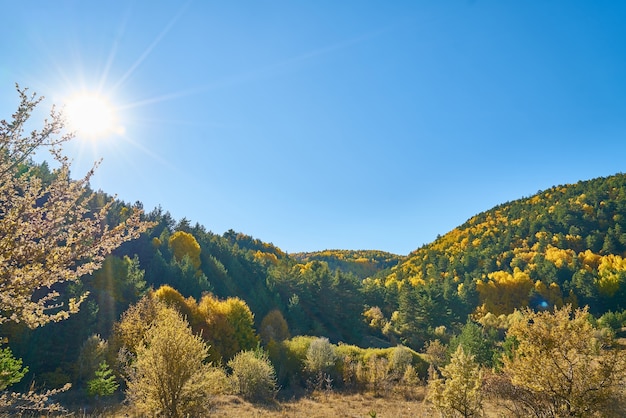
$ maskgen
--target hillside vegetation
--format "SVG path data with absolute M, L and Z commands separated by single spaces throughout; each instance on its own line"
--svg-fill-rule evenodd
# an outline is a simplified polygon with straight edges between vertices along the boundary
M 383 251 L 373 250 L 324 250 L 324 251 L 296 253 L 290 255 L 301 263 L 306 263 L 312 261 L 321 261 L 326 263 L 332 271 L 338 269 L 345 273 L 351 273 L 362 279 L 379 275 L 392 268 L 402 261 L 405 257 Z
M 488 314 L 498 315 L 512 313 L 515 308 L 530 306 L 537 309 L 545 309 L 570 303 L 576 306 L 588 305 L 595 315 L 624 309 L 626 262 L 624 258 L 626 247 L 626 175 L 618 175 L 554 187 L 530 197 L 503 204 L 473 217 L 460 226 L 413 252 L 385 277 L 365 279 L 364 286 L 371 302 L 389 317 L 380 323 L 395 325 L 386 329 L 389 336 L 394 334 L 418 344 L 427 340 L 438 325 L 452 326 L 473 313 L 476 319 Z M 436 309 L 421 309 L 414 306 L 430 306 Z

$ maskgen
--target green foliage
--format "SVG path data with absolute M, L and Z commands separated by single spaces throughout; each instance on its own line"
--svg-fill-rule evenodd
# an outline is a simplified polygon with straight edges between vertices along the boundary
M 305 264 L 281 263 L 269 269 L 267 281 L 270 288 L 278 293 L 282 304 L 287 307 L 285 314 L 287 320 L 293 333 L 310 335 L 325 336 L 334 341 L 344 341 L 354 343 L 360 342 L 364 328 L 364 324 L 359 317 L 364 309 L 364 299 L 361 292 L 361 283 L 356 277 L 336 271 L 332 273 L 327 264 L 319 261 L 312 261 Z
M 240 352 L 258 348 L 255 320 L 281 386 L 302 385 L 315 371 L 331 375 L 335 385 L 369 388 L 378 393 L 399 380 L 413 381 L 425 375 L 426 363 L 414 350 L 424 350 L 437 362 L 446 344 L 428 343 L 438 339 L 450 345 L 448 357 L 460 346 L 482 366 L 503 366 L 493 360 L 502 348 L 510 361 L 519 342 L 513 335 L 502 341 L 507 314 L 522 306 L 544 311 L 567 304 L 590 305 L 590 312 L 600 317 L 598 324 L 619 333 L 623 325 L 626 294 L 626 176 L 620 175 L 559 187 L 485 211 L 405 258 L 378 251 L 328 251 L 288 255 L 273 245 L 231 230 L 219 236 L 183 219 L 177 222 L 159 207 L 147 216 L 154 226 L 137 240 L 126 243 L 104 261 L 101 269 L 70 285 L 56 285 L 66 306 L 89 291 L 80 311 L 64 322 L 33 331 L 4 326 L 1 333 L 10 337 L 13 353 L 22 358 L 41 382 L 73 382 L 83 385 L 105 357 L 120 377 L 123 371 L 112 359 L 122 346 L 132 359 L 143 346 L 162 306 L 153 297 L 163 299 L 189 322 L 193 335 L 203 338 L 212 361 L 227 363 Z M 129 206 L 100 193 L 93 194 L 92 209 L 107 205 L 106 224 L 116 226 L 142 205 Z M 60 174 L 46 166 L 21 165 L 19 171 L 40 179 L 43 185 L 51 185 Z M 82 342 L 95 333 L 110 340 L 107 356 L 100 351 L 103 340 L 90 339 L 79 353 Z M 223 371 L 212 370 L 213 387 L 223 387 Z M 466 322 L 469 316 L 483 324 L 500 317 L 498 327 Z M 335 353 L 336 360 L 324 362 L 322 347 Z M 365 349 L 352 345 L 330 343 L 340 341 L 363 346 L 390 347 Z M 140 299 L 148 288 L 159 289 L 150 297 Z
M 260 350 L 254 350 L 250 351 L 241 351 L 232 359 L 228 362 L 228 366 L 232 371 L 231 377 L 235 392 L 248 400 L 255 401 L 268 401 L 274 398 L 277 390 L 275 371 L 266 353 Z
M 94 334 L 87 338 L 81 347 L 77 363 L 77 377 L 79 381 L 84 381 L 91 378 L 105 360 L 106 353 L 108 348 L 108 343 L 98 335 Z
M 626 263 L 623 258 L 626 245 L 626 174 L 618 174 L 614 176 L 555 187 L 530 197 L 503 204 L 473 217 L 465 223 L 412 253 L 385 277 L 369 278 L 364 281 L 367 303 L 371 306 L 378 306 L 388 319 L 397 310 L 400 317 L 394 331 L 399 339 L 418 348 L 429 335 L 428 325 L 418 313 L 403 316 L 407 297 L 414 299 L 409 305 L 420 306 L 416 297 L 403 290 L 404 285 L 428 291 L 434 288 L 440 293 L 438 305 L 450 310 L 437 325 L 455 326 L 462 324 L 471 312 L 478 315 L 510 313 L 516 308 L 528 306 L 534 309 L 559 307 L 569 303 L 580 306 L 589 305 L 590 312 L 600 315 L 609 310 L 620 311 L 626 308 Z
M 598 323 L 600 326 L 608 328 L 618 333 L 626 324 L 626 310 L 624 310 L 620 312 L 614 312 L 610 311 L 605 313 L 598 319 Z
M 477 363 L 483 366 L 489 367 L 493 366 L 493 361 L 498 341 L 495 331 L 490 332 L 486 331 L 483 327 L 478 324 L 468 320 L 468 322 L 462 327 L 461 332 L 450 341 L 449 350 L 451 356 L 461 345 L 465 352 L 474 356 Z
M 283 386 L 294 386 L 305 382 L 304 376 L 305 368 L 306 354 L 311 343 L 316 337 L 304 336 L 297 336 L 290 339 L 279 342 L 274 341 L 267 346 L 269 357 L 276 370 L 279 384 Z
M 95 377 L 87 382 L 87 386 L 89 395 L 101 397 L 110 396 L 118 389 L 119 385 L 114 374 L 110 369 L 107 363 L 104 361 L 100 363 L 99 367 L 95 372 Z
M 0 348 L 0 391 L 2 391 L 13 384 L 18 383 L 25 375 L 28 371 L 28 367 L 22 367 L 22 360 L 14 357 L 11 349 L 7 347 L 5 348 Z

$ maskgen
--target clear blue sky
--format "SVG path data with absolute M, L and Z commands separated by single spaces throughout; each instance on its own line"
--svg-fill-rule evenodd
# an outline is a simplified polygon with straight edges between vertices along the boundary
M 98 1 L 3 1 L 0 30 L 0 118 L 8 118 L 16 107 L 15 81 L 45 96 L 48 107 L 75 89 L 101 89 L 116 106 L 125 132 L 96 142 L 79 141 L 67 150 L 75 161 L 74 174 L 83 174 L 94 159 L 104 158 L 92 185 L 129 202 L 142 201 L 148 211 L 159 204 L 176 218 L 186 217 L 219 234 L 231 228 L 272 243 L 289 252 L 331 249 L 376 249 L 405 254 L 435 239 L 479 212 L 555 185 L 626 172 L 626 1 L 480 1 L 364 1 Z

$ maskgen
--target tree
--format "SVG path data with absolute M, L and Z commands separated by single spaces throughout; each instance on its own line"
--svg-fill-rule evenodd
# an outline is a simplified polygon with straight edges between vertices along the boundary
M 193 334 L 188 324 L 175 309 L 166 307 L 159 310 L 156 319 L 146 333 L 143 343 L 138 346 L 136 358 L 129 380 L 127 394 L 139 412 L 151 415 L 162 415 L 169 418 L 206 415 L 211 392 L 211 366 L 205 363 L 208 353 L 208 348 L 201 338 Z
M 116 380 L 115 376 L 105 361 L 100 363 L 99 368 L 95 372 L 95 377 L 88 382 L 88 393 L 92 396 L 110 396 L 118 389 L 119 385 Z
M 490 333 L 478 324 L 468 320 L 461 330 L 461 332 L 450 341 L 449 349 L 449 353 L 454 353 L 458 346 L 463 346 L 465 352 L 475 356 L 475 361 L 482 365 L 489 367 L 493 365 L 493 360 L 495 348 L 495 342 L 496 336 L 492 334 L 496 331 Z
M 288 325 L 282 314 L 278 309 L 274 309 L 265 316 L 261 322 L 260 329 L 260 336 L 263 343 L 267 344 L 273 341 L 279 342 L 289 338 L 290 337 L 289 332 Z
M 516 408 L 538 416 L 591 416 L 595 414 L 606 416 L 623 414 L 624 410 L 619 409 L 623 404 L 622 384 L 626 375 L 626 359 L 623 351 L 615 346 L 611 333 L 599 333 L 589 321 L 587 308 L 572 310 L 571 305 L 552 311 L 534 312 L 528 309 L 524 310 L 517 321 L 510 326 L 506 337 L 514 339 L 512 355 L 503 357 L 503 370 L 510 383 L 503 398 L 515 404 Z
M 22 360 L 14 358 L 13 354 L 9 348 L 0 349 L 0 392 L 5 390 L 9 386 L 20 381 L 28 371 L 28 368 L 22 368 Z
M 198 312 L 204 319 L 202 336 L 211 343 L 210 354 L 218 361 L 228 362 L 238 351 L 255 349 L 258 345 L 259 341 L 254 328 L 254 316 L 246 303 L 237 297 L 221 300 L 210 294 L 205 294 L 198 303 Z
M 441 370 L 444 379 L 436 377 L 437 371 L 433 371 L 428 383 L 428 398 L 445 417 L 453 417 L 459 415 L 463 417 L 471 417 L 480 416 L 482 409 L 482 373 L 479 365 L 475 360 L 475 356 L 465 352 L 462 345 L 459 345 L 451 359 L 450 363 Z
M 201 248 L 194 236 L 188 232 L 178 231 L 170 236 L 169 240 L 169 244 L 173 251 L 175 257 L 178 262 L 181 262 L 185 256 L 189 257 L 191 262 L 196 270 L 200 268 L 201 262 L 200 258 Z
M 62 145 L 73 137 L 62 133 L 64 122 L 62 115 L 53 108 L 41 129 L 24 136 L 25 125 L 42 98 L 27 94 L 27 89 L 18 89 L 20 103 L 10 122 L 0 120 L 0 324 L 10 321 L 25 324 L 33 329 L 50 321 L 58 321 L 77 311 L 84 296 L 70 299 L 66 305 L 59 304 L 59 284 L 75 281 L 99 268 L 104 258 L 125 241 L 136 237 L 150 225 L 141 221 L 139 208 L 132 210 L 121 223 L 110 227 L 106 221 L 108 212 L 115 201 L 111 199 L 95 209 L 91 208 L 95 195 L 87 186 L 97 164 L 81 180 L 70 180 L 70 162 L 62 153 Z M 58 166 L 45 179 L 37 175 L 37 171 L 29 159 L 34 152 L 48 149 Z
M 312 340 L 306 353 L 306 369 L 313 374 L 330 372 L 335 365 L 338 358 L 334 347 L 326 337 L 319 337 L 313 340 Z

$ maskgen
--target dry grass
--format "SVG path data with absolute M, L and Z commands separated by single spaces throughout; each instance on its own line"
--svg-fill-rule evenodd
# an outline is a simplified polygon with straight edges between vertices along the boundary
M 422 393 L 411 401 L 399 396 L 387 397 L 383 398 L 365 394 L 351 394 L 321 393 L 308 397 L 290 401 L 278 402 L 271 405 L 257 405 L 249 403 L 233 396 L 223 396 L 218 399 L 212 412 L 211 417 L 261 418 L 266 417 L 302 417 L 312 418 L 335 417 L 376 417 L 381 418 L 390 417 L 425 417 L 429 415 L 423 401 L 423 389 Z
M 379 418 L 420 418 L 433 416 L 434 412 L 429 405 L 423 401 L 426 391 L 425 386 L 420 386 L 413 389 L 411 394 L 391 394 L 385 397 L 378 397 L 371 394 L 350 394 L 331 392 L 319 392 L 309 396 L 287 401 L 277 401 L 271 404 L 254 404 L 233 395 L 222 395 L 215 398 L 209 417 L 264 418 L 272 417 L 295 418 L 333 418 L 337 417 L 364 418 L 374 417 Z M 107 418 L 140 417 L 128 408 L 119 408 L 114 411 L 110 410 L 100 414 L 76 415 L 92 418 Z M 486 417 L 497 417 L 506 416 L 506 411 L 498 408 L 486 401 L 484 413 Z
M 419 387 L 415 389 L 408 400 L 406 396 L 394 395 L 386 397 L 376 397 L 370 394 L 344 394 L 332 392 L 315 393 L 310 396 L 286 401 L 277 401 L 270 404 L 254 404 L 233 395 L 222 395 L 215 398 L 209 417 L 265 418 L 270 417 L 308 418 L 343 417 L 412 418 L 427 417 L 431 416 L 423 400 L 425 392 L 425 387 Z M 114 412 L 110 410 L 104 413 L 88 415 L 90 417 L 116 418 L 127 417 L 137 417 L 130 408 L 120 408 Z

